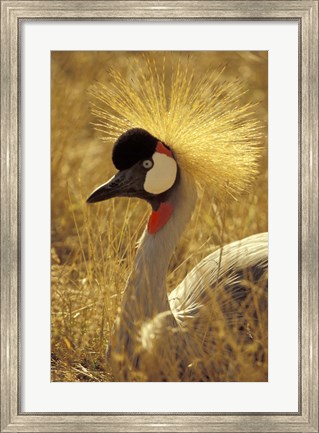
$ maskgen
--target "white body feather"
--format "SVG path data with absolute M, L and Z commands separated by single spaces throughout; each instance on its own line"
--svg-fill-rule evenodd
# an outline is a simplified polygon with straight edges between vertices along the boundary
M 169 298 L 170 307 L 174 316 L 180 320 L 183 315 L 193 314 L 203 306 L 207 304 L 211 295 L 211 290 L 217 290 L 216 283 L 220 280 L 222 285 L 229 284 L 236 284 L 236 280 L 231 279 L 238 273 L 246 269 L 252 268 L 257 265 L 267 271 L 268 263 L 268 233 L 262 233 L 253 235 L 241 240 L 230 243 L 210 254 L 194 267 L 180 284 L 170 293 Z M 231 275 L 227 275 L 231 271 Z

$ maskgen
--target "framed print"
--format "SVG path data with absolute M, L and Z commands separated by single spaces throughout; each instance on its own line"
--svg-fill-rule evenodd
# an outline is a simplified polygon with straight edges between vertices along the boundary
M 318 432 L 318 2 L 247 2 L 29 1 L 1 1 L 1 432 L 53 431 L 287 431 Z M 269 250 L 269 288 L 267 259 Z

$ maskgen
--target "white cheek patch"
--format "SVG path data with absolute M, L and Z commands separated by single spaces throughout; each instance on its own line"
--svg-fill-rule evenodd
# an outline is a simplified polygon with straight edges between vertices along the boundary
M 176 162 L 174 158 L 170 157 L 163 153 L 155 152 L 153 156 L 153 160 L 154 164 L 151 170 L 148 171 L 145 178 L 144 187 L 145 191 L 154 194 L 158 194 L 162 193 L 166 191 L 172 187 L 176 179 L 177 171 L 177 166 Z

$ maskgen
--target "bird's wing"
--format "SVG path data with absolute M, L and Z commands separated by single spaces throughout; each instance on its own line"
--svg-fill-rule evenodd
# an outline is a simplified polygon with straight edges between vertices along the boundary
M 200 310 L 210 305 L 216 298 L 220 292 L 228 291 L 234 299 L 238 299 L 244 295 L 243 279 L 247 279 L 253 284 L 264 278 L 267 273 L 268 263 L 268 232 L 250 236 L 242 240 L 230 243 L 217 250 L 203 259 L 169 295 L 169 300 L 171 309 L 178 322 L 188 317 L 193 317 L 198 314 Z

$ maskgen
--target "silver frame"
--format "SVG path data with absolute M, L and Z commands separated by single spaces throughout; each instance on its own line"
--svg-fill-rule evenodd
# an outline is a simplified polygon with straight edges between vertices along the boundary
M 204 432 L 318 432 L 318 254 L 319 248 L 318 233 L 318 0 L 294 1 L 213 1 L 209 0 L 191 1 L 40 1 L 1 1 L 1 227 L 1 428 L 1 432 Z M 295 413 L 261 413 L 149 414 L 91 414 L 65 413 L 25 414 L 20 412 L 19 373 L 19 299 L 21 287 L 20 282 L 20 185 L 19 181 L 21 144 L 19 137 L 20 72 L 19 67 L 19 22 L 28 19 L 147 19 L 151 20 L 168 19 L 296 20 L 299 25 L 299 123 L 300 130 L 299 151 L 299 270 L 299 315 L 300 333 L 299 410 Z

